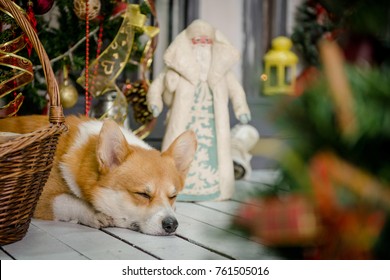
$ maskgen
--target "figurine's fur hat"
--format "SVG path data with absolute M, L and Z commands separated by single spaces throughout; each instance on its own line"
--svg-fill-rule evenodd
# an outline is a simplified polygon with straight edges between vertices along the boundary
M 206 22 L 202 20 L 197 19 L 192 22 L 186 29 L 186 33 L 189 39 L 200 36 L 207 36 L 212 39 L 214 40 L 216 29 Z

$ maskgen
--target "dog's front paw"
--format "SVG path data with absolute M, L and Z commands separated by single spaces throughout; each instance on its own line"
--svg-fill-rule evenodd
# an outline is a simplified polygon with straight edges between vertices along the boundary
M 114 226 L 114 219 L 111 217 L 103 213 L 99 212 L 95 214 L 97 215 L 96 216 L 100 226 L 99 228 Z
M 112 226 L 114 225 L 113 218 L 105 214 L 100 212 L 96 212 L 93 218 L 85 224 L 87 225 L 94 228 L 98 228 L 96 229 Z
M 88 217 L 85 217 L 79 220 L 79 223 L 82 224 L 86 225 L 90 227 L 99 229 L 102 228 L 112 226 L 114 225 L 113 219 L 109 216 L 103 213 L 99 212 L 96 212 L 92 214 L 94 215 L 88 215 Z
M 91 205 L 87 203 L 83 200 L 72 195 L 67 194 L 63 194 L 56 197 L 53 203 L 54 218 L 55 220 L 78 223 L 91 227 L 99 229 L 99 228 L 113 226 L 114 224 L 113 218 L 101 212 L 95 210 Z

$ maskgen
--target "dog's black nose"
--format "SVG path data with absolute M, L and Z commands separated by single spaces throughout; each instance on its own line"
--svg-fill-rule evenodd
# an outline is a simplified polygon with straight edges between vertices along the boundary
M 175 232 L 178 226 L 178 221 L 173 217 L 168 217 L 162 220 L 162 226 L 166 233 L 171 233 Z

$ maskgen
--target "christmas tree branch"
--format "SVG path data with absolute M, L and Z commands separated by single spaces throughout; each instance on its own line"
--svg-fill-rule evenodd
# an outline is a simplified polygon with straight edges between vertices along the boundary
M 72 57 L 72 53 L 86 40 L 86 37 L 84 37 L 80 40 L 73 46 L 67 51 L 61 55 L 56 57 L 56 58 L 51 59 L 50 62 L 51 65 L 67 56 Z M 96 34 L 99 29 L 99 27 L 97 27 L 89 33 L 89 37 L 90 37 Z M 35 70 L 40 70 L 42 69 L 42 65 L 37 65 L 32 68 Z M 71 60 L 72 62 L 72 59 Z

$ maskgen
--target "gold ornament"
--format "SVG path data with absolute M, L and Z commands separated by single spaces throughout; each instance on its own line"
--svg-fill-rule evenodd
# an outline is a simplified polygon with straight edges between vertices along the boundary
M 70 108 L 74 106 L 77 102 L 78 98 L 78 92 L 74 85 L 69 81 L 68 75 L 68 71 L 67 66 L 63 66 L 63 82 L 59 87 L 59 91 L 61 103 L 64 108 Z
M 60 85 L 59 90 L 60 95 L 61 103 L 64 108 L 70 108 L 74 106 L 77 102 L 78 98 L 78 92 L 76 88 L 67 80 L 65 80 L 63 84 Z
M 101 3 L 100 0 L 78 0 L 74 0 L 74 11 L 78 18 L 82 20 L 86 20 L 86 2 L 88 1 L 88 14 L 89 20 L 93 20 L 94 19 L 99 15 L 101 7 Z

